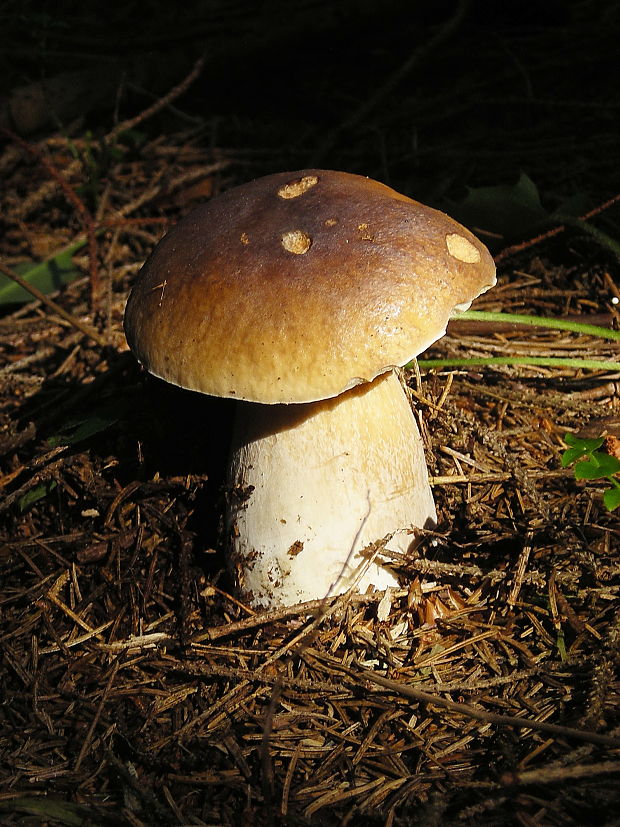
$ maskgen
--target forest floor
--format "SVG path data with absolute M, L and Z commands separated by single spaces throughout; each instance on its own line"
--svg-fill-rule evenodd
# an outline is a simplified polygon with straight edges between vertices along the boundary
M 147 376 L 127 349 L 122 328 L 124 302 L 140 266 L 164 231 L 196 204 L 262 172 L 269 164 L 252 149 L 225 148 L 203 124 L 149 132 L 149 120 L 177 101 L 199 74 L 200 63 L 187 83 L 95 141 L 83 131 L 26 138 L 10 135 L 0 157 L 3 267 L 25 273 L 47 293 L 41 299 L 20 295 L 12 281 L 0 289 L 0 759 L 0 820 L 1 824 L 100 825 L 408 824 L 553 825 L 607 824 L 620 809 L 620 682 L 620 524 L 603 503 L 604 483 L 578 480 L 561 462 L 565 434 L 607 438 L 607 450 L 616 451 L 620 434 L 620 372 L 512 364 L 426 368 L 406 374 L 422 429 L 439 519 L 437 531 L 422 533 L 415 553 L 391 559 L 404 587 L 387 594 L 353 594 L 259 614 L 237 601 L 223 555 L 224 467 L 231 409 L 229 403 L 200 397 Z M 477 301 L 474 309 L 567 318 L 619 329 L 620 265 L 611 245 L 576 222 L 558 220 L 517 242 L 489 231 L 498 267 L 498 285 Z M 522 356 L 618 360 L 618 342 L 563 331 L 488 322 L 456 321 L 423 358 Z M 617 204 L 598 179 L 592 187 L 596 216 L 614 215 Z M 43 262 L 36 274 L 23 262 Z

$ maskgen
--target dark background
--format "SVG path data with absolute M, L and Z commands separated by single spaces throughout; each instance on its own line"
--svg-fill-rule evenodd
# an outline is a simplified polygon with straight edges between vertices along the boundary
M 207 57 L 204 72 L 183 97 L 139 129 L 153 134 L 186 128 L 199 131 L 204 144 L 236 151 L 243 168 L 239 180 L 278 170 L 318 166 L 338 168 L 373 176 L 426 202 L 447 206 L 464 221 L 471 217 L 453 205 L 467 194 L 466 186 L 513 185 L 524 171 L 534 183 L 547 213 L 560 208 L 578 214 L 617 190 L 618 46 L 620 11 L 616 2 L 435 2 L 349 0 L 328 4 L 316 0 L 256 2 L 188 2 L 182 9 L 162 0 L 105 5 L 97 3 L 4 3 L 0 16 L 0 89 L 3 121 L 33 137 L 54 127 L 103 135 L 119 120 L 137 114 L 181 80 L 201 53 Z M 21 126 L 14 119 L 15 99 L 23 98 L 25 85 L 58 78 L 64 92 L 49 96 L 52 123 L 34 120 Z M 530 220 L 517 213 L 490 229 L 516 235 L 529 230 Z

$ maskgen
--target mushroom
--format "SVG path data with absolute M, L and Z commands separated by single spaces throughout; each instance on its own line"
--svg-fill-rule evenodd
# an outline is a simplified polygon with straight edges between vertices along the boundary
M 486 248 L 467 230 L 448 217 L 368 178 L 336 171 L 306 170 L 267 176 L 228 191 L 195 209 L 162 239 L 145 264 L 129 297 L 125 314 L 126 339 L 138 360 L 152 373 L 179 386 L 215 396 L 236 398 L 239 402 L 228 471 L 229 501 L 227 519 L 234 571 L 242 597 L 254 607 L 285 605 L 338 593 L 351 587 L 384 589 L 398 584 L 395 574 L 381 562 L 381 547 L 406 554 L 414 540 L 413 527 L 431 527 L 437 522 L 421 438 L 397 370 L 443 335 L 453 310 L 468 308 L 475 297 L 495 284 L 495 265 Z

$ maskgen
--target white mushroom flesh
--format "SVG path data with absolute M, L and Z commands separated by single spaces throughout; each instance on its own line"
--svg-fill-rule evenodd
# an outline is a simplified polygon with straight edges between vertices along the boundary
M 352 586 L 363 592 L 369 587 L 380 589 L 399 585 L 396 575 L 385 565 L 380 553 L 368 564 L 374 546 L 387 537 L 384 547 L 405 554 L 415 540 L 414 527 L 433 527 L 437 518 L 428 478 L 422 441 L 408 400 L 395 373 L 391 370 L 371 383 L 360 386 L 334 399 L 301 405 L 241 405 L 232 448 L 229 481 L 232 491 L 228 517 L 233 557 L 242 594 L 253 607 L 288 605 L 340 593 Z

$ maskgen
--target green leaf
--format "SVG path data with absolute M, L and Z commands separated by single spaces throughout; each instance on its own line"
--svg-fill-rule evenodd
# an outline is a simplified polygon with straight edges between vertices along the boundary
M 46 294 L 53 293 L 77 278 L 80 274 L 77 268 L 73 265 L 72 257 L 86 242 L 82 240 L 60 251 L 50 258 L 38 264 L 24 263 L 15 267 L 15 271 L 31 284 Z M 33 296 L 12 280 L 0 273 L 0 305 L 17 304 L 33 301 Z
M 598 450 L 604 443 L 604 438 L 584 439 L 579 438 L 570 433 L 565 435 L 564 442 L 572 447 L 564 451 L 561 460 L 562 466 L 566 467 L 577 460 L 574 469 L 574 476 L 576 480 L 584 480 L 607 479 L 614 486 L 603 493 L 603 501 L 609 512 L 620 506 L 620 484 L 613 477 L 620 472 L 620 460 L 614 456 Z
M 562 467 L 566 467 L 572 464 L 583 456 L 585 452 L 577 448 L 572 448 L 564 451 L 561 457 L 561 463 Z
M 571 433 L 567 433 L 564 437 L 564 442 L 572 447 L 583 449 L 583 453 L 589 453 L 592 451 L 598 450 L 602 445 L 604 441 L 604 437 L 594 438 L 580 438 Z
M 41 483 L 28 491 L 18 500 L 18 506 L 21 512 L 23 512 L 30 506 L 47 496 L 50 492 L 56 488 L 57 484 L 55 480 L 48 480 Z
M 620 506 L 620 486 L 611 488 L 604 493 L 603 497 L 603 501 L 608 511 L 612 511 Z
M 574 476 L 576 480 L 590 479 L 591 480 L 599 479 L 601 476 L 598 465 L 588 459 L 576 463 L 574 470 Z
M 561 459 L 561 463 L 564 468 L 570 465 L 582 457 L 591 455 L 601 447 L 604 441 L 604 438 L 588 439 L 584 439 L 576 437 L 570 433 L 565 435 L 564 442 L 572 447 L 563 452 Z
M 452 204 L 452 211 L 457 218 L 467 225 L 477 227 L 506 236 L 520 235 L 547 221 L 549 217 L 547 210 L 542 205 L 537 187 L 527 174 L 522 172 L 516 184 L 472 188 L 468 188 L 468 193 L 464 200 L 457 204 Z
M 73 445 L 88 439 L 106 430 L 120 420 L 121 416 L 117 413 L 113 413 L 104 409 L 102 409 L 96 413 L 87 417 L 78 418 L 68 421 L 57 434 L 47 439 L 48 447 L 55 447 L 59 445 Z
M 14 814 L 19 813 L 31 815 L 46 823 L 52 823 L 66 827 L 83 827 L 87 824 L 95 824 L 88 818 L 89 814 L 87 808 L 64 801 L 48 797 L 38 798 L 27 796 L 23 796 L 9 799 L 4 801 L 0 800 L 0 811 Z
M 577 463 L 574 470 L 575 479 L 598 479 L 609 478 L 620 471 L 620 461 L 614 457 L 603 453 L 597 453 L 589 456 L 587 460 L 584 460 Z
M 620 461 L 615 456 L 605 453 L 599 452 L 591 456 L 594 460 L 595 458 L 601 475 L 610 478 L 620 472 Z

